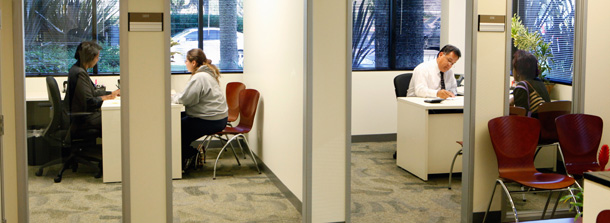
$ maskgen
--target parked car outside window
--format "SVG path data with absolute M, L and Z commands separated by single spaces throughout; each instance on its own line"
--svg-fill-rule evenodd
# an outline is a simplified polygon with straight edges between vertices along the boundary
M 170 52 L 178 52 L 178 54 L 174 54 L 171 64 L 172 66 L 172 70 L 187 70 L 184 63 L 186 59 L 185 54 L 191 49 L 198 48 L 198 28 L 188 28 L 174 35 L 172 39 L 179 44 L 171 47 Z M 209 60 L 210 58 L 213 64 L 217 64 L 220 60 L 220 29 L 213 27 L 203 27 L 203 50 Z M 238 56 L 239 58 L 238 65 L 243 68 L 243 33 L 239 32 L 236 32 Z

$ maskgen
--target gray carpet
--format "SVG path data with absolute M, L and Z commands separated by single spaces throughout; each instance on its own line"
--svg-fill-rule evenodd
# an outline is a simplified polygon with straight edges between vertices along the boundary
M 397 167 L 396 162 L 392 157 L 396 147 L 396 142 L 378 142 L 374 143 L 354 143 L 352 147 L 352 221 L 356 223 L 383 222 L 398 222 L 402 223 L 409 222 L 459 222 L 460 216 L 460 183 L 459 178 L 453 181 L 453 190 L 447 190 L 448 177 L 432 177 L 426 182 Z
M 426 183 L 397 167 L 392 155 L 396 147 L 396 142 L 377 142 L 373 143 L 354 143 L 352 147 L 352 207 L 351 222 L 361 223 L 376 222 L 460 222 L 461 183 L 459 177 L 454 178 L 451 191 L 447 189 L 447 175 L 433 176 Z M 212 181 L 213 158 L 219 150 L 211 148 L 207 162 L 202 169 L 185 174 L 183 180 L 173 180 L 174 192 L 174 222 L 277 222 L 296 223 L 301 221 L 301 215 L 265 174 L 258 174 L 250 158 L 242 160 L 242 166 L 238 166 L 231 153 L 223 153 L 217 179 Z M 93 178 L 94 170 L 86 167 L 80 167 L 77 173 L 67 172 L 61 183 L 53 183 L 53 178 L 58 171 L 58 167 L 46 170 L 42 177 L 34 177 L 35 167 L 30 167 L 29 185 L 30 199 L 30 222 L 121 222 L 121 183 L 103 184 L 101 180 Z M 538 195 L 527 195 L 528 201 L 523 203 L 519 195 L 514 198 L 519 211 L 541 209 L 547 194 Z
M 354 143 L 352 147 L 352 161 L 351 165 L 352 171 L 352 221 L 358 223 L 380 222 L 421 223 L 431 223 L 460 222 L 461 196 L 461 177 L 453 177 L 452 190 L 448 190 L 448 175 L 430 175 L 429 180 L 425 182 L 398 167 L 392 155 L 396 149 L 396 142 L 370 142 L 368 143 Z M 525 202 L 521 194 L 512 196 L 519 214 L 535 214 L 530 219 L 539 219 L 549 193 L 531 194 L 525 195 Z M 561 202 L 557 210 L 565 210 L 569 208 L 567 204 Z M 508 185 L 511 190 L 519 190 L 517 185 Z M 546 219 L 551 215 L 549 210 Z M 496 193 L 500 193 L 499 186 Z M 552 202 L 556 200 L 554 194 Z M 509 209 L 509 214 L 513 214 Z
M 213 161 L 211 157 L 216 157 L 218 149 L 211 149 L 208 154 L 208 162 L 202 168 L 183 175 L 183 180 L 173 180 L 174 193 L 173 197 L 174 223 L 215 222 L 301 222 L 301 215 L 265 174 L 258 174 L 249 155 L 246 161 L 241 157 L 242 166 L 238 166 L 231 153 L 224 153 L 220 162 L 216 180 L 212 180 Z M 43 176 L 39 177 L 35 176 L 36 167 L 30 167 L 29 182 L 30 222 L 106 222 L 110 223 L 121 222 L 122 209 L 121 198 L 121 183 L 104 184 L 101 179 L 93 179 L 94 169 L 86 167 L 79 167 L 78 172 L 74 173 L 67 170 L 61 183 L 54 183 L 53 179 L 59 170 L 58 166 L 45 171 Z

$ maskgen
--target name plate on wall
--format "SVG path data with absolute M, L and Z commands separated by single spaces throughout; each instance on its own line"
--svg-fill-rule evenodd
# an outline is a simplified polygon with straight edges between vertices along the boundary
M 479 24 L 478 31 L 481 32 L 504 32 L 505 28 L 505 18 L 507 18 L 503 15 L 479 15 Z
M 129 21 L 128 31 L 137 32 L 163 32 L 163 13 L 141 13 L 129 12 L 128 15 L 128 23 Z

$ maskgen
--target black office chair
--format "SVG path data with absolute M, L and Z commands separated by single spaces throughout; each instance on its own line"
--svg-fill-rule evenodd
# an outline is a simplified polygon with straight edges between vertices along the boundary
M 398 75 L 394 78 L 394 82 L 395 92 L 396 97 L 404 97 L 407 95 L 407 91 L 412 77 L 412 73 L 406 73 Z
M 406 73 L 398 75 L 394 78 L 394 82 L 395 92 L 396 97 L 406 97 L 410 82 L 412 77 L 412 73 Z M 393 154 L 393 158 L 396 159 L 397 154 L 396 152 Z
M 95 144 L 97 137 L 101 136 L 101 132 L 96 129 L 87 129 L 79 128 L 78 120 L 90 114 L 91 113 L 78 113 L 70 114 L 64 109 L 56 79 L 50 76 L 46 78 L 49 99 L 51 106 L 51 121 L 43 133 L 43 137 L 49 146 L 60 147 L 62 151 L 61 158 L 51 161 L 41 166 L 35 174 L 37 176 L 42 176 L 44 168 L 58 164 L 63 163 L 63 166 L 59 173 L 54 180 L 56 183 L 61 182 L 64 171 L 70 168 L 75 172 L 80 163 L 98 168 L 98 172 L 94 177 L 98 178 L 102 176 L 102 160 L 87 154 L 101 155 L 101 148 Z M 97 166 L 92 162 L 98 162 Z

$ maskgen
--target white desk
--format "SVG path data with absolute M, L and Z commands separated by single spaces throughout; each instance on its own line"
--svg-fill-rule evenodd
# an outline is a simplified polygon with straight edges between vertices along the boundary
M 102 122 L 102 140 L 103 178 L 104 183 L 121 181 L 121 134 L 120 111 L 120 100 L 109 100 L 104 102 L 101 108 Z M 183 105 L 177 104 L 171 104 L 171 115 L 172 153 L 172 179 L 180 179 L 182 175 L 181 148 L 181 115 L 180 115 Z
M 461 147 L 455 141 L 462 141 L 463 125 L 463 108 L 464 100 L 461 96 L 453 99 L 434 104 L 423 102 L 427 98 L 411 97 L 405 97 L 397 98 L 398 107 L 397 148 L 397 165 L 425 181 L 428 179 L 428 174 L 448 173 L 454 155 Z M 457 157 L 454 167 L 454 172 L 461 172 L 461 157 Z

